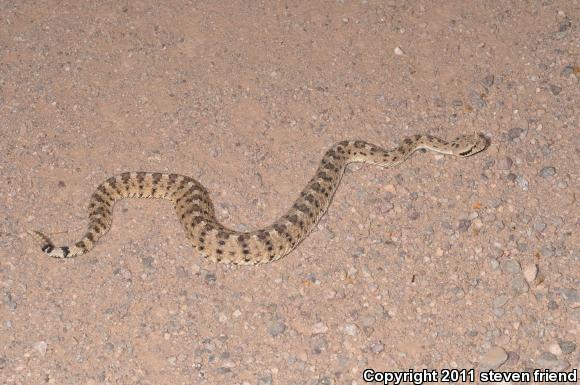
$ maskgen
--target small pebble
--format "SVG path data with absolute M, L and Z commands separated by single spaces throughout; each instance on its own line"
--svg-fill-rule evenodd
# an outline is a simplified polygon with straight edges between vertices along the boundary
M 545 166 L 547 167 L 544 167 L 540 170 L 539 175 L 544 178 L 548 178 L 553 176 L 556 174 L 556 170 L 554 167 L 550 166 Z
M 465 290 L 464 292 L 463 288 L 456 286 L 455 286 L 450 289 L 450 290 L 454 295 L 460 298 L 464 296 L 465 294 Z
M 488 170 L 493 167 L 495 163 L 496 163 L 494 159 L 488 159 L 486 160 L 485 160 L 483 168 L 484 170 Z
M 562 77 L 566 77 L 570 76 L 573 72 L 574 68 L 572 65 L 567 65 L 562 69 L 561 74 Z
M 34 344 L 34 349 L 42 356 L 44 356 L 46 354 L 47 348 L 47 343 L 44 341 L 40 341 Z
M 207 273 L 204 278 L 206 283 L 212 285 L 210 284 L 214 284 L 217 280 L 217 276 L 216 275 L 212 273 Z
M 3 303 L 7 306 L 9 310 L 13 311 L 16 310 L 17 306 L 17 304 L 14 300 L 11 293 L 7 291 L 4 294 Z
M 311 344 L 313 353 L 318 355 L 320 354 L 328 349 L 328 342 L 324 336 L 319 337 L 321 338 L 316 338 L 311 341 Z
M 403 50 L 399 47 L 397 46 L 396 48 L 395 46 L 394 53 L 399 56 L 404 54 Z
M 524 278 L 523 278 L 519 276 L 514 278 L 513 278 L 510 284 L 512 291 L 517 295 L 522 294 L 528 292 L 529 288 L 528 284 L 527 283 Z
M 559 345 L 561 349 L 564 354 L 569 354 L 575 351 L 576 347 L 576 344 L 572 341 L 561 341 L 560 340 Z
M 515 352 L 510 351 L 509 353 L 508 351 L 508 358 L 505 363 L 507 365 L 512 365 L 512 366 L 518 363 L 520 359 L 520 355 Z
M 145 257 L 141 258 L 141 263 L 142 261 L 143 266 L 149 269 L 154 269 L 154 258 L 151 256 L 147 256 L 149 257 Z
M 272 377 L 271 375 L 266 375 L 266 376 L 259 378 L 257 384 L 260 385 L 272 385 L 273 382 Z
M 484 77 L 482 81 L 483 85 L 487 87 L 491 87 L 494 83 L 495 78 L 493 74 L 489 74 Z
M 559 290 L 564 296 L 567 302 L 568 302 L 572 305 L 576 305 L 576 304 L 580 305 L 579 303 L 580 301 L 577 290 L 573 288 L 560 288 Z M 577 306 L 572 306 L 575 307 Z
M 321 322 L 319 322 L 312 326 L 312 334 L 323 334 L 327 332 L 328 331 L 328 327 L 323 323 Z
M 550 87 L 550 92 L 551 90 L 552 94 L 556 96 L 559 95 L 562 89 L 560 86 L 554 85 L 552 84 L 548 87 Z
M 524 242 L 517 242 L 517 247 L 518 251 L 522 252 L 526 252 L 528 249 L 528 244 Z
M 507 360 L 508 356 L 504 349 L 500 347 L 495 346 L 490 349 L 482 356 L 480 360 L 479 367 L 481 371 L 486 371 L 497 368 L 503 364 Z
M 575 320 L 576 322 L 580 323 L 580 307 L 577 307 L 571 311 L 571 319 Z
M 513 164 L 513 160 L 511 158 L 507 157 L 503 157 L 498 161 L 497 166 L 499 170 L 510 170 Z
M 361 319 L 361 322 L 364 327 L 371 327 L 375 324 L 376 320 L 375 317 L 371 316 L 366 316 Z
M 544 257 L 550 257 L 554 256 L 554 251 L 553 247 L 549 246 L 542 246 L 542 247 L 540 250 L 540 254 Z
M 549 345 L 548 350 L 551 353 L 557 356 L 562 355 L 563 352 L 560 346 L 556 343 L 553 343 Z
M 465 334 L 469 337 L 476 337 L 479 333 L 478 334 L 477 330 L 470 330 Z
M 520 138 L 521 134 L 523 133 L 523 129 L 519 127 L 514 127 L 508 131 L 508 135 L 509 139 L 513 141 L 514 140 Z
M 525 178 L 522 176 L 517 175 L 515 182 L 523 189 L 521 190 L 527 191 L 529 187 L 529 181 Z
M 540 233 L 544 231 L 547 226 L 546 224 L 541 222 L 538 222 L 534 224 L 533 227 L 535 231 Z
M 536 361 L 536 364 L 541 368 L 548 369 L 554 371 L 561 371 L 566 369 L 569 367 L 569 363 L 566 361 L 557 359 L 557 356 L 552 353 L 548 352 L 543 352 Z
M 346 335 L 355 336 L 358 334 L 358 327 L 354 324 L 348 323 L 350 324 L 346 324 L 343 329 Z
M 496 297 L 493 302 L 493 306 L 494 308 L 498 308 L 503 306 L 506 304 L 509 299 L 510 298 L 506 295 L 501 295 L 497 297 Z
M 520 264 L 515 260 L 511 259 L 506 259 L 502 264 L 502 270 L 508 273 L 512 274 L 516 274 L 520 272 L 521 270 Z
M 553 222 L 553 223 L 557 228 L 561 227 L 564 223 L 564 221 L 562 217 L 557 216 L 552 218 Z
M 200 266 L 196 264 L 192 264 L 191 269 L 192 273 L 195 274 L 199 274 L 201 270 L 201 266 Z
M 277 320 L 271 324 L 268 329 L 268 333 L 273 337 L 275 337 L 281 334 L 285 331 L 287 327 L 286 326 L 282 321 L 278 320 Z
M 471 225 L 471 221 L 469 220 L 460 220 L 457 228 L 459 232 L 464 232 L 468 231 L 468 230 Z
M 384 349 L 384 345 L 379 341 L 373 341 L 370 346 L 370 350 L 374 353 L 379 353 L 383 351 Z
M 525 279 L 528 283 L 532 283 L 536 278 L 538 272 L 538 268 L 536 264 L 531 264 L 524 267 L 523 271 L 523 275 Z
M 474 91 L 474 92 L 471 93 L 470 98 L 472 105 L 477 109 L 483 109 L 486 105 L 486 103 L 483 97 L 480 93 Z

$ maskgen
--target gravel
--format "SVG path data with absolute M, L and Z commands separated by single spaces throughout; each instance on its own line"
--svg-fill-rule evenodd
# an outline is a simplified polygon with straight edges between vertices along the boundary
M 553 257 L 555 254 L 555 250 L 552 246 L 548 246 L 546 245 L 541 247 L 540 252 L 541 256 L 547 258 Z
M 536 279 L 538 271 L 538 269 L 537 265 L 533 264 L 528 264 L 523 270 L 523 275 L 526 281 L 530 284 Z
M 257 384 L 260 385 L 271 385 L 273 384 L 273 380 L 272 375 L 269 374 L 265 376 L 259 378 Z
M 498 308 L 496 307 L 501 307 L 505 305 L 509 299 L 510 298 L 506 295 L 501 295 L 497 297 L 496 297 L 493 302 L 493 307 Z
M 517 176 L 516 177 L 515 182 L 518 184 L 523 191 L 528 191 L 529 187 L 529 181 L 524 177 L 519 175 Z
M 2 61 L 0 68 L 0 119 L 5 137 L 0 142 L 1 247 L 0 288 L 0 383 L 122 383 L 343 385 L 361 384 L 361 370 L 375 366 L 381 370 L 440 367 L 472 368 L 482 364 L 504 371 L 543 365 L 561 368 L 579 361 L 574 322 L 580 322 L 576 208 L 577 118 L 579 65 L 569 56 L 576 39 L 573 7 L 565 2 L 510 2 L 508 14 L 499 5 L 472 1 L 461 7 L 426 2 L 397 8 L 383 2 L 267 3 L 266 9 L 255 2 L 200 2 L 185 7 L 171 0 L 161 8 L 149 0 L 124 5 L 68 6 L 66 17 L 59 17 L 57 1 L 15 3 L 3 8 Z M 46 229 L 59 245 L 75 241 L 87 224 L 85 207 L 99 182 L 120 171 L 145 169 L 192 175 L 207 188 L 226 226 L 250 231 L 270 224 L 285 213 L 318 166 L 322 154 L 336 141 L 357 137 L 390 148 L 414 133 L 429 133 L 448 139 L 466 132 L 482 132 L 491 140 L 488 150 L 464 159 L 420 152 L 395 169 L 352 164 L 318 227 L 285 259 L 261 266 L 227 266 L 212 263 L 192 247 L 169 202 L 154 200 L 119 201 L 111 230 L 87 256 L 68 260 L 44 259 L 21 229 Z M 533 32 L 533 44 L 522 44 Z M 486 44 L 472 43 L 483 35 Z
M 561 87 L 557 85 L 551 84 L 549 87 L 552 94 L 556 96 L 560 94 L 562 90 L 562 88 Z
M 500 170 L 506 171 L 511 169 L 513 165 L 513 160 L 509 157 L 502 157 L 497 163 L 497 168 Z
M 502 365 L 508 359 L 508 355 L 503 348 L 496 346 L 491 348 L 480 358 L 479 367 L 479 371 L 486 371 L 496 369 Z
M 539 233 L 543 232 L 546 229 L 547 225 L 545 223 L 541 222 L 535 222 L 533 226 L 534 230 Z
M 377 354 L 383 352 L 385 348 L 384 344 L 379 341 L 373 341 L 370 345 L 370 349 L 373 353 Z
M 516 274 L 518 273 L 522 270 L 518 261 L 511 259 L 507 259 L 509 260 L 505 260 L 502 264 L 502 269 L 506 272 L 510 274 Z
M 326 333 L 329 329 L 328 328 L 324 323 L 320 322 L 318 322 L 312 326 L 312 334 L 322 334 Z
M 549 178 L 555 175 L 556 174 L 556 170 L 555 167 L 549 166 L 545 166 L 547 167 L 544 167 L 540 170 L 539 175 L 544 178 Z
M 12 294 L 8 291 L 7 290 L 4 294 L 4 296 L 3 301 L 5 305 L 10 311 L 14 311 L 16 310 L 18 306 L 16 302 L 13 298 Z
M 559 344 L 559 345 L 561 349 L 564 354 L 569 354 L 575 351 L 576 347 L 576 343 L 572 341 L 566 341 L 568 340 L 564 341 L 560 341 Z
M 528 292 L 529 288 L 528 284 L 527 283 L 523 277 L 519 276 L 517 276 L 512 279 L 510 283 L 510 286 L 514 294 L 517 295 L 522 294 Z
M 344 333 L 350 336 L 356 336 L 358 333 L 358 327 L 354 324 L 348 323 L 350 324 L 346 324 L 343 329 Z
M 519 139 L 523 132 L 523 129 L 519 127 L 513 127 L 515 128 L 511 128 L 508 132 L 508 138 L 512 141 L 518 139 Z
M 483 95 L 476 91 L 472 91 L 470 95 L 470 99 L 471 103 L 475 108 L 479 110 L 483 109 L 486 105 L 486 103 L 484 99 L 483 100 Z
M 539 367 L 539 368 L 543 368 L 548 369 L 552 371 L 562 371 L 568 368 L 570 365 L 568 361 L 558 359 L 558 358 L 555 354 L 548 352 L 544 352 L 537 358 L 536 363 Z
M 271 324 L 268 328 L 268 332 L 272 337 L 276 337 L 281 334 L 285 331 L 287 327 L 286 324 L 279 320 L 277 320 Z
M 460 220 L 458 225 L 457 227 L 458 231 L 463 233 L 469 230 L 469 229 L 471 225 L 471 220 Z
M 487 87 L 489 88 L 489 87 L 493 86 L 495 80 L 495 76 L 492 74 L 487 74 L 482 80 L 482 84 Z

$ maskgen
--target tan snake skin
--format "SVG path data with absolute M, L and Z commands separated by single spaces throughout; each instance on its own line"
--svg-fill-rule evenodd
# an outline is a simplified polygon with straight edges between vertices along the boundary
M 92 249 L 97 241 L 111 229 L 113 215 L 113 208 L 116 201 L 125 198 L 160 198 L 170 200 L 174 205 L 177 215 L 193 245 L 202 255 L 216 262 L 246 265 L 261 264 L 277 260 L 288 254 L 309 234 L 326 211 L 339 184 L 346 166 L 353 162 L 369 163 L 388 168 L 402 163 L 417 149 L 428 149 L 439 153 L 467 157 L 486 149 L 487 141 L 481 134 L 462 135 L 450 142 L 428 135 L 418 135 L 405 139 L 399 147 L 387 150 L 363 141 L 344 141 L 334 144 L 325 154 L 315 175 L 308 183 L 290 209 L 270 226 L 250 232 L 240 232 L 229 229 L 222 225 L 215 216 L 214 208 L 208 192 L 199 182 L 192 178 L 176 174 L 140 172 L 126 172 L 110 178 L 98 186 L 89 203 L 89 227 L 83 238 L 72 246 L 55 247 L 51 240 L 41 232 L 29 231 L 40 243 L 42 251 L 54 258 L 69 258 L 81 255 Z

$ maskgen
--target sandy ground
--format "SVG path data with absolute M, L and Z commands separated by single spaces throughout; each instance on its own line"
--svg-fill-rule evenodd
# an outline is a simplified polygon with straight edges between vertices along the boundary
M 579 367 L 580 278 L 579 225 L 579 6 L 578 1 L 458 1 L 216 2 L 164 1 L 161 5 L 148 0 L 131 2 L 0 1 L 0 208 L 0 384 L 186 384 L 293 385 L 364 384 L 363 370 L 397 371 L 446 368 L 509 371 L 543 369 L 568 372 Z M 265 267 L 233 268 L 202 261 L 189 244 L 168 202 L 127 200 L 116 206 L 114 228 L 89 255 L 67 261 L 48 259 L 24 233 L 28 229 L 44 229 L 62 245 L 73 241 L 84 232 L 87 200 L 98 183 L 117 172 L 132 170 L 179 172 L 197 178 L 210 190 L 222 221 L 242 231 L 267 224 L 285 211 L 313 173 L 324 150 L 337 140 L 357 137 L 391 148 L 408 135 L 425 132 L 448 138 L 470 131 L 483 132 L 492 142 L 485 152 L 467 159 L 418 154 L 395 170 L 351 165 L 329 211 L 313 234 L 285 259 Z

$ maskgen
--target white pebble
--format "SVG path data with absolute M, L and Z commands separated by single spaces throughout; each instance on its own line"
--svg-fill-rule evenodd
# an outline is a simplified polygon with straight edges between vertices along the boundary
M 323 334 L 327 332 L 328 331 L 328 327 L 323 323 L 321 322 L 319 322 L 312 326 L 312 334 Z
M 345 334 L 352 336 L 356 336 L 358 333 L 358 327 L 354 324 L 349 324 L 351 323 L 344 325 L 344 330 Z
M 523 270 L 523 273 L 524 277 L 528 283 L 532 283 L 536 278 L 538 271 L 538 267 L 534 264 L 529 264 L 531 265 L 527 265 Z
M 404 52 L 403 51 L 400 47 L 396 46 L 398 47 L 395 47 L 394 52 L 395 54 L 401 56 L 399 55 L 403 55 Z
M 557 356 L 561 355 L 563 353 L 561 348 L 560 348 L 559 344 L 555 343 L 553 343 L 548 347 L 549 352 Z
M 47 343 L 44 341 L 40 341 L 34 344 L 34 349 L 39 352 L 40 355 L 43 356 L 46 354 L 47 348 Z

